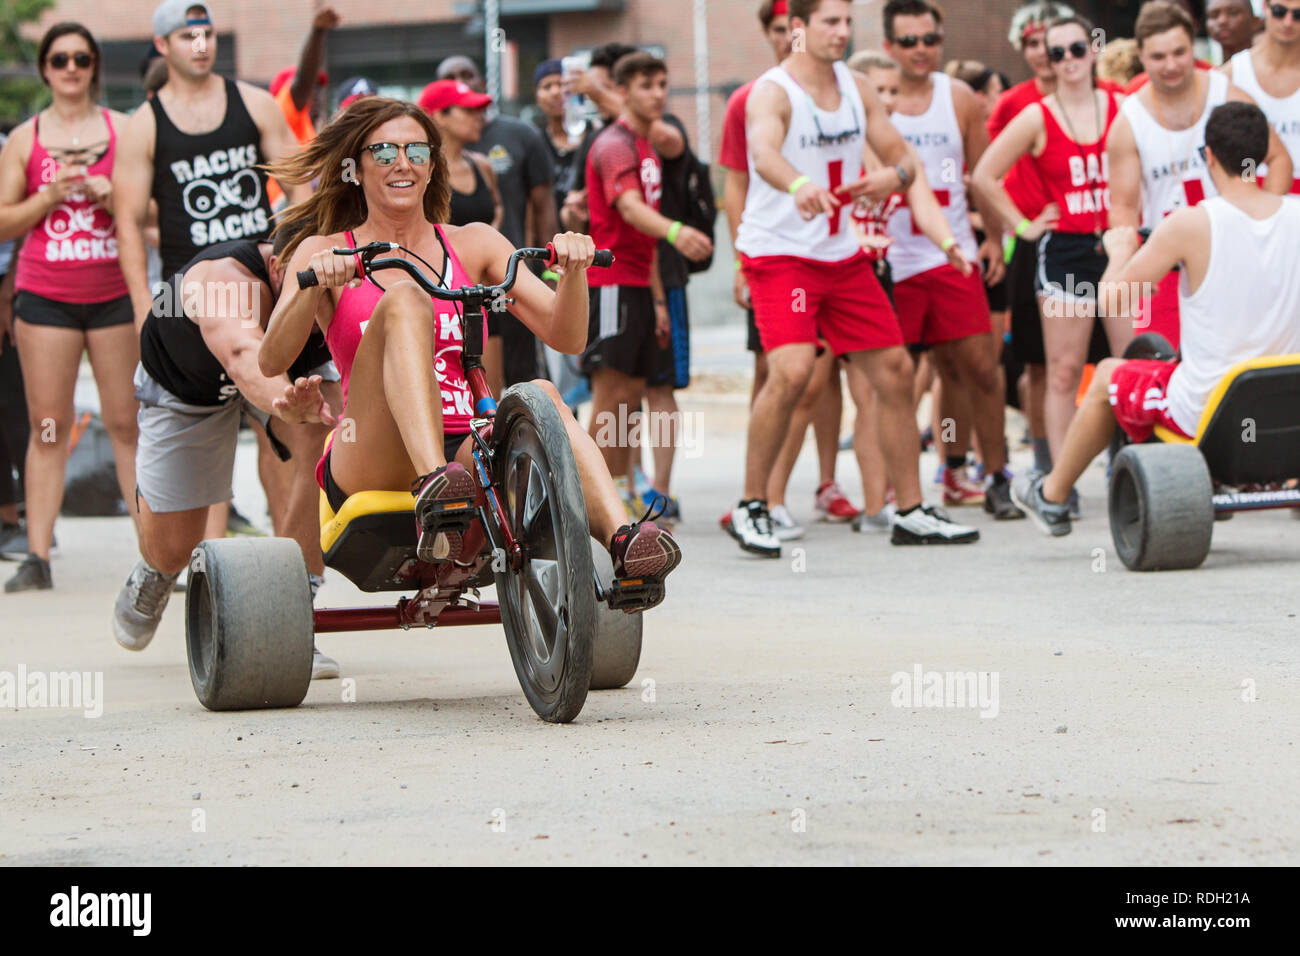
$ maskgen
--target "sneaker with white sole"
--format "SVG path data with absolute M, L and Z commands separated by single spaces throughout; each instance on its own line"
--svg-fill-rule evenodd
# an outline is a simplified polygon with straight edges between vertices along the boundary
M 893 519 L 891 543 L 897 545 L 934 544 L 958 544 L 973 543 L 979 539 L 979 530 L 955 523 L 941 509 L 922 504 L 906 514 L 896 513 Z
M 795 540 L 803 537 L 805 533 L 805 528 L 799 524 L 790 514 L 784 505 L 775 505 L 769 511 L 774 536 L 780 541 Z
M 984 503 L 985 493 L 983 488 L 968 477 L 965 468 L 954 469 L 944 466 L 939 484 L 942 486 L 943 504 L 949 506 L 977 505 Z
M 159 572 L 140 559 L 121 589 L 115 603 L 113 618 L 113 632 L 116 640 L 123 648 L 136 651 L 143 650 L 152 640 L 171 595 L 174 583 L 179 574 L 169 575 Z
M 824 483 L 817 491 L 814 504 L 814 513 L 818 521 L 838 523 L 851 521 L 861 513 L 849 500 L 836 481 Z
M 1058 537 L 1068 535 L 1071 531 L 1071 520 L 1068 505 L 1050 502 L 1045 499 L 1042 492 L 1042 486 L 1045 476 L 1040 473 L 1030 473 L 1016 478 L 1012 483 L 1011 494 L 1012 499 L 1041 530 L 1050 535 Z
M 766 557 L 779 558 L 781 554 L 780 542 L 774 533 L 771 517 L 764 503 L 755 499 L 747 502 L 743 501 L 731 512 L 731 526 L 727 530 L 738 542 L 743 550 Z
M 872 516 L 864 512 L 852 522 L 854 531 L 862 533 L 887 533 L 891 531 L 896 510 L 894 504 L 887 501 L 880 511 Z
M 312 680 L 329 679 L 337 679 L 340 675 L 338 662 L 323 653 L 313 644 Z

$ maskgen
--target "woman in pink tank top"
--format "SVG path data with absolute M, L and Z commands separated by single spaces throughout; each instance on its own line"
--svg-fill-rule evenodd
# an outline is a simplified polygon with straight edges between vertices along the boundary
M 356 257 L 334 255 L 332 249 L 383 241 L 399 243 L 424 271 L 449 287 L 502 282 L 513 245 L 487 223 L 445 227 L 451 187 L 436 125 L 416 104 L 372 96 L 356 102 L 325 127 L 301 153 L 269 170 L 284 185 L 320 179 L 320 189 L 308 200 L 289 209 L 281 226 L 296 234 L 284 250 L 287 276 L 310 268 L 319 284 L 305 290 L 288 280 L 268 324 L 258 358 L 263 374 L 284 373 L 316 324 L 324 332 L 343 382 L 344 402 L 338 434 L 318 467 L 318 479 L 335 512 L 352 492 L 410 489 L 415 496 L 417 552 L 426 562 L 458 558 L 461 535 L 437 529 L 435 504 L 473 500 L 478 486 L 470 471 L 472 442 L 465 441 L 474 410 L 461 361 L 461 327 L 452 307 L 434 300 L 400 272 L 379 272 L 375 279 L 359 277 Z M 580 427 L 550 382 L 538 382 L 565 422 L 581 478 L 592 536 L 611 549 L 616 574 L 667 575 L 681 558 L 675 541 L 650 521 L 627 523 L 628 515 L 595 441 Z M 596 251 L 589 237 L 567 232 L 554 238 L 561 278 L 554 292 L 528 270 L 519 269 L 511 311 L 543 341 L 560 351 L 576 355 L 587 345 L 589 294 L 585 275 Z M 653 568 L 642 555 L 654 551 Z
M 139 357 L 139 346 L 126 286 L 119 267 L 111 181 L 118 126 L 126 117 L 96 105 L 101 62 L 99 46 L 84 25 L 60 22 L 46 33 L 39 47 L 40 73 L 53 95 L 53 105 L 16 128 L 0 156 L 0 240 L 25 237 L 15 262 L 14 336 L 22 367 L 30 424 L 26 471 L 28 557 L 5 587 L 9 591 L 52 587 L 48 559 L 63 495 L 65 469 L 74 414 L 73 396 L 82 354 L 87 351 L 99 391 L 101 417 L 112 442 L 120 490 L 134 515 L 134 459 L 137 431 L 133 376 Z

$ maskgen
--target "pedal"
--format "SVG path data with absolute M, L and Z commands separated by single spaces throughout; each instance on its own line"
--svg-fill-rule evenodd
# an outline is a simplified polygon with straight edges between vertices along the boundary
M 476 517 L 475 502 L 474 498 L 437 500 L 426 507 L 422 519 L 422 527 L 428 533 L 467 532 Z
M 637 578 L 619 579 L 615 578 L 604 593 L 610 609 L 623 610 L 630 613 L 651 608 L 662 602 L 665 595 L 665 589 L 662 581 L 649 578 Z

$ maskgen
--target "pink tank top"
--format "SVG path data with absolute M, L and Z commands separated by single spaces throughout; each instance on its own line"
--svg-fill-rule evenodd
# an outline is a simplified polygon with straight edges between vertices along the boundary
M 91 198 L 69 198 L 55 205 L 30 231 L 18 257 L 15 289 L 62 302 L 83 304 L 109 301 L 127 295 L 127 289 L 118 261 L 118 244 L 113 214 Z M 54 178 L 60 166 L 40 144 L 38 124 L 34 129 L 33 146 L 27 166 L 27 192 L 32 195 Z M 105 154 L 86 170 L 87 176 L 100 175 L 111 178 L 114 160 L 116 136 L 108 111 L 103 110 L 109 138 Z
M 436 320 L 434 369 L 440 386 L 444 435 L 468 434 L 473 413 L 473 398 L 461 363 L 462 336 L 458 305 L 433 299 Z M 368 276 L 360 287 L 343 289 L 326 334 L 326 341 L 339 372 L 345 408 L 338 418 L 345 418 L 352 365 L 364 331 L 383 292 Z M 446 253 L 442 288 L 455 289 L 471 283 L 440 226 L 434 225 Z M 318 482 L 323 488 L 324 462 L 323 456 L 316 469 Z M 345 233 L 349 246 L 355 246 L 355 240 L 350 230 Z M 484 341 L 487 337 L 486 316 L 482 316 Z M 393 270 L 383 272 L 398 278 L 404 274 Z

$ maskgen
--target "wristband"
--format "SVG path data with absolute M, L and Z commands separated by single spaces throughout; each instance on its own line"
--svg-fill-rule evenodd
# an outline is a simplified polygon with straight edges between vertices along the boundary
M 735 268 L 738 272 L 742 269 L 742 265 L 741 261 L 738 257 L 735 261 Z
M 793 195 L 804 185 L 811 181 L 807 175 L 801 175 L 794 179 L 787 188 L 789 193 Z
M 900 188 L 905 189 L 907 188 L 909 180 L 905 168 L 900 164 L 894 167 L 895 171 L 899 177 L 900 181 Z
M 1020 221 L 1015 228 L 1014 232 L 1017 237 L 1023 237 L 1025 232 L 1032 224 L 1030 219 L 1026 217 Z
M 675 245 L 675 241 L 682 228 L 683 224 L 681 221 L 674 221 L 671 225 L 667 232 L 666 239 L 669 243 Z
M 558 282 L 561 277 L 556 273 L 548 269 L 541 273 L 541 279 L 549 281 L 556 281 Z
M 1009 265 L 1014 255 L 1017 240 L 1015 236 L 1004 236 L 1003 242 L 1004 254 L 1004 263 Z
M 940 243 L 940 247 L 943 252 L 947 253 L 957 242 L 955 238 L 950 236 Z

